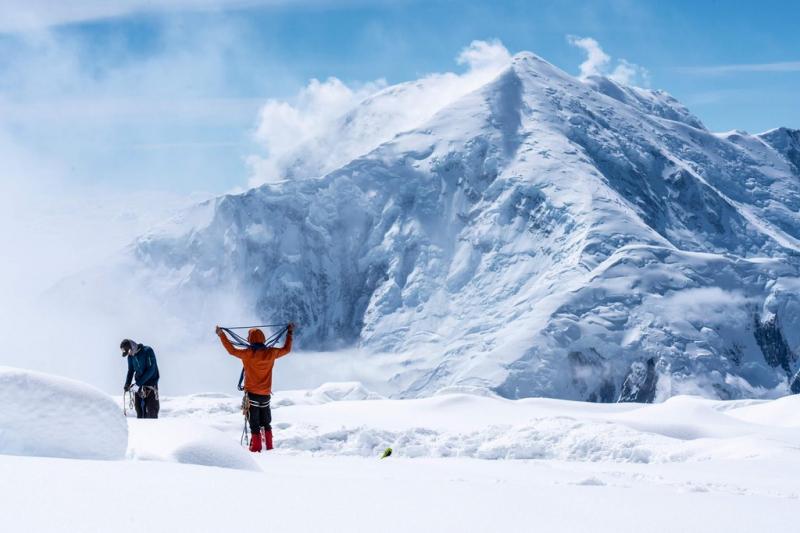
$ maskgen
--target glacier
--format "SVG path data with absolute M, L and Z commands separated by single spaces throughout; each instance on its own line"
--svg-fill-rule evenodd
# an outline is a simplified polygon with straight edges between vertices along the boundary
M 197 311 L 222 291 L 236 291 L 239 304 L 267 323 L 293 321 L 300 325 L 299 348 L 320 351 L 356 348 L 370 353 L 370 359 L 400 361 L 383 377 L 394 397 L 421 397 L 443 390 L 488 390 L 508 398 L 540 396 L 601 402 L 660 401 L 682 393 L 722 399 L 781 396 L 790 392 L 800 349 L 800 131 L 780 128 L 755 136 L 744 132 L 712 133 L 684 106 L 665 92 L 625 86 L 603 77 L 575 78 L 532 53 L 519 53 L 489 81 L 447 100 L 439 94 L 429 103 L 415 82 L 386 87 L 343 115 L 325 135 L 302 145 L 284 159 L 284 179 L 201 203 L 135 240 L 106 276 L 133 280 L 164 304 Z

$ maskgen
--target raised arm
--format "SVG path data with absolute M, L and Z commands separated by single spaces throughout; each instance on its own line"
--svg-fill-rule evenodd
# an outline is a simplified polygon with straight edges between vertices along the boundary
M 216 332 L 219 337 L 221 341 L 223 346 L 229 354 L 242 360 L 248 352 L 247 348 L 240 349 L 235 347 L 230 341 L 223 330 L 217 326 Z
M 287 328 L 286 340 L 283 347 L 279 348 L 272 348 L 272 354 L 276 359 L 290 353 L 292 346 L 293 328 L 293 324 L 289 324 Z

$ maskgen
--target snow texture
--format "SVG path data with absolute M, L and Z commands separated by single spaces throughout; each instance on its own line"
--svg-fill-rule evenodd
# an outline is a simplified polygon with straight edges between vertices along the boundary
M 779 456 L 789 458 L 797 455 L 800 397 L 788 397 L 773 401 L 745 400 L 723 402 L 679 395 L 654 406 L 631 403 L 606 405 L 545 399 L 508 400 L 497 396 L 451 393 L 423 399 L 397 400 L 382 398 L 356 383 L 328 383 L 314 390 L 282 391 L 273 395 L 273 425 L 277 454 L 310 454 L 316 457 L 334 456 L 378 457 L 388 446 L 393 448 L 393 457 L 424 458 L 467 458 L 491 460 L 531 459 L 568 462 L 654 464 L 763 459 Z M 223 395 L 197 395 L 163 399 L 164 417 L 186 422 L 202 420 L 235 441 L 241 432 L 242 417 L 237 407 L 240 399 Z M 136 436 L 140 426 L 132 426 L 132 441 L 149 450 L 156 435 Z
M 139 420 L 133 419 L 129 421 L 131 425 L 131 438 L 128 454 L 130 458 L 140 460 L 155 460 L 242 470 L 260 470 L 247 451 L 240 446 L 238 442 L 215 429 L 193 420 L 160 420 L 155 423 L 151 420 Z
M 110 397 L 91 386 L 72 380 L 31 371 L 0 366 L 0 454 L 111 460 L 124 458 L 127 446 L 128 432 L 126 421 L 122 414 L 121 406 Z
M 683 393 L 722 399 L 780 396 L 790 391 L 789 379 L 797 373 L 800 342 L 800 132 L 780 128 L 755 137 L 739 131 L 716 135 L 667 93 L 625 86 L 606 78 L 575 79 L 532 53 L 520 53 L 492 80 L 442 105 L 437 113 L 414 120 L 413 102 L 406 117 L 381 117 L 407 100 L 414 84 L 388 87 L 350 111 L 337 129 L 301 147 L 284 181 L 210 201 L 133 243 L 116 279 L 133 276 L 161 301 L 170 316 L 209 308 L 213 293 L 235 289 L 258 317 L 271 323 L 293 321 L 301 325 L 297 347 L 322 351 L 354 347 L 371 354 L 387 395 L 420 398 L 450 387 L 474 387 L 512 398 L 541 396 L 601 402 L 658 401 Z M 364 146 L 364 153 L 332 168 L 314 150 L 336 151 L 332 138 L 346 146 Z M 388 131 L 390 124 L 401 124 L 404 130 Z
M 314 390 L 275 391 L 273 416 L 276 450 L 250 455 L 238 444 L 242 420 L 238 397 L 214 393 L 162 398 L 162 417 L 156 420 L 129 420 L 131 439 L 126 461 L 0 456 L 0 512 L 8 528 L 35 532 L 76 531 L 120 531 L 220 531 L 253 528 L 252 508 L 269 517 L 269 528 L 290 532 L 337 531 L 408 531 L 414 528 L 435 531 L 517 531 L 535 524 L 542 531 L 619 533 L 647 531 L 728 532 L 756 523 L 765 531 L 793 530 L 799 496 L 796 479 L 800 473 L 800 398 L 723 401 L 681 396 L 653 405 L 637 403 L 599 404 L 549 399 L 510 400 L 493 395 L 447 394 L 412 400 L 382 399 L 358 383 L 328 383 Z M 23 372 L 3 370 L 3 386 L 27 379 L 69 393 L 87 386 Z M 389 444 L 395 452 L 388 459 L 377 459 Z M 144 501 L 147 513 L 140 506 L 119 503 Z M 41 501 L 47 502 L 47 512 L 41 512 Z

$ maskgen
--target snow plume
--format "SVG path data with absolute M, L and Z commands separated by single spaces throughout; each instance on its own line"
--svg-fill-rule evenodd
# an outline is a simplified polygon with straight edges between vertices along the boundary
M 649 72 L 645 68 L 621 58 L 617 60 L 616 65 L 611 69 L 612 58 L 606 53 L 595 39 L 588 37 L 579 37 L 571 35 L 566 38 L 570 44 L 583 50 L 586 54 L 586 60 L 580 64 L 580 78 L 584 79 L 593 76 L 605 76 L 621 84 L 649 86 Z
M 471 71 L 489 70 L 492 71 L 507 65 L 511 60 L 511 56 L 507 48 L 499 40 L 495 39 L 490 41 L 484 41 L 476 40 L 471 42 L 469 46 L 462 50 L 457 59 L 457 64 L 468 66 Z
M 511 61 L 511 54 L 500 41 L 474 41 L 457 55 L 456 62 L 468 69 L 463 73 L 433 73 L 414 81 L 388 86 L 384 80 L 348 85 L 333 76 L 325 81 L 313 79 L 290 100 L 271 99 L 261 109 L 255 134 L 256 141 L 265 148 L 266 156 L 257 155 L 250 158 L 252 173 L 250 184 L 254 186 L 290 178 L 316 177 L 336 168 L 390 140 L 396 134 L 416 127 L 445 106 L 497 76 Z
M 619 59 L 618 63 L 608 77 L 613 80 L 622 84 L 629 85 L 638 85 L 646 87 L 650 85 L 649 76 L 649 72 L 645 68 L 630 62 L 624 59 Z
M 265 181 L 272 181 L 281 177 L 281 158 L 299 145 L 323 134 L 331 128 L 339 117 L 369 96 L 386 86 L 385 80 L 379 80 L 365 84 L 359 87 L 351 88 L 335 77 L 331 77 L 324 81 L 312 79 L 307 86 L 301 89 L 292 103 L 276 99 L 270 99 L 260 110 L 258 124 L 255 135 L 256 139 L 267 151 L 270 157 L 261 160 L 253 161 L 259 175 Z
M 591 76 L 595 76 L 602 75 L 611 59 L 609 55 L 604 52 L 596 40 L 588 37 L 582 38 L 574 36 L 568 36 L 569 43 L 585 51 L 587 56 L 586 60 L 580 65 L 580 77 L 585 78 Z

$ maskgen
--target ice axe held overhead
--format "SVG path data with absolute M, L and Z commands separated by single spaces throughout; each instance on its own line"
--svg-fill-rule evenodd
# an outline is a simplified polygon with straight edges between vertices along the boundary
M 275 361 L 291 352 L 294 325 L 290 323 L 286 325 L 275 325 L 231 327 L 216 327 L 215 331 L 227 352 L 231 355 L 240 359 L 243 365 L 239 388 L 244 391 L 243 408 L 245 418 L 244 439 L 249 425 L 252 437 L 250 441 L 250 452 L 261 452 L 263 439 L 267 450 L 273 449 L 270 402 L 272 389 L 272 373 Z M 260 327 L 277 327 L 281 329 L 270 337 L 266 337 Z M 240 329 L 249 329 L 246 340 L 234 331 Z M 286 337 L 282 348 L 274 346 L 285 333 Z

